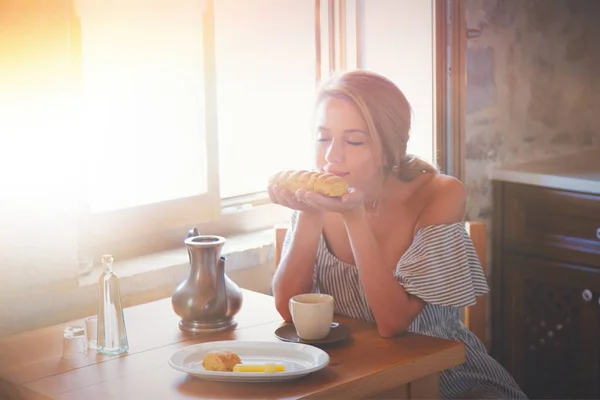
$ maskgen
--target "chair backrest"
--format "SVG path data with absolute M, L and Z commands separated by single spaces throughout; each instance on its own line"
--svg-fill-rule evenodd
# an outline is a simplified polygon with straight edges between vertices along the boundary
M 486 300 L 486 296 L 481 296 L 477 298 L 477 303 L 472 306 L 465 307 L 464 312 L 464 323 L 485 345 L 487 342 L 486 331 L 486 311 L 487 307 Z M 485 276 L 487 277 L 486 265 L 487 263 L 487 255 L 486 250 L 487 246 L 486 233 L 486 224 L 481 221 L 467 221 L 464 226 L 472 241 L 477 254 Z M 279 226 L 275 228 L 275 267 L 277 267 L 280 261 L 282 248 L 287 229 L 286 227 Z

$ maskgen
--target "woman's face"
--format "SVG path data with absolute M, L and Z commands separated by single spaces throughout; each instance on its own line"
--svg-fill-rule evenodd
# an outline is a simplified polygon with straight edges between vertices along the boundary
M 349 185 L 367 191 L 378 181 L 379 171 L 379 165 L 378 158 L 375 153 L 374 145 L 368 131 L 367 125 L 358 108 L 352 103 L 344 99 L 329 97 L 321 101 L 316 111 L 316 127 L 317 131 L 316 148 L 316 156 L 317 168 L 321 171 L 333 173 L 342 177 L 347 181 Z

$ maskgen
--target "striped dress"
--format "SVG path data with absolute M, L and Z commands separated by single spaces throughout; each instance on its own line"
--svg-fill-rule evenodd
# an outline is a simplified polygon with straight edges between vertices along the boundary
M 407 330 L 411 332 L 462 342 L 466 344 L 466 362 L 444 371 L 440 374 L 442 398 L 465 399 L 482 398 L 523 399 L 527 398 L 507 371 L 489 355 L 484 346 L 474 334 L 465 327 L 460 318 L 460 308 L 476 303 L 476 296 L 487 293 L 488 287 L 472 243 L 462 223 L 428 226 L 423 228 L 416 234 L 412 244 L 398 262 L 395 272 L 396 278 L 406 291 L 425 301 L 426 305 Z M 329 250 L 322 234 L 321 236 L 313 280 L 313 292 L 327 293 L 335 297 L 335 314 L 371 322 L 375 322 L 360 281 L 357 266 L 340 261 Z M 288 251 L 297 216 L 294 212 L 282 249 L 283 255 Z

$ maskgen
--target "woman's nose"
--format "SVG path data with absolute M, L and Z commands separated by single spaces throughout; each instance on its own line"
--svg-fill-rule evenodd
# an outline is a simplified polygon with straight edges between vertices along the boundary
M 343 143 L 339 142 L 335 140 L 332 140 L 327 150 L 325 159 L 331 164 L 343 162 L 343 154 L 344 150 L 343 147 Z

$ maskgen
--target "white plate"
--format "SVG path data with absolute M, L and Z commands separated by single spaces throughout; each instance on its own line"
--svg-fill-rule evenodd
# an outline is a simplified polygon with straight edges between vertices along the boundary
M 328 354 L 319 348 L 305 344 L 280 342 L 240 341 L 233 340 L 202 343 L 184 348 L 174 353 L 169 360 L 169 365 L 176 370 L 187 373 L 202 379 L 217 381 L 238 382 L 274 382 L 295 379 L 324 368 L 329 362 L 330 358 Z M 242 362 L 250 364 L 279 363 L 285 365 L 285 371 L 269 373 L 261 372 L 232 372 L 206 371 L 202 365 L 202 361 L 205 354 L 213 350 L 229 350 L 237 353 Z

